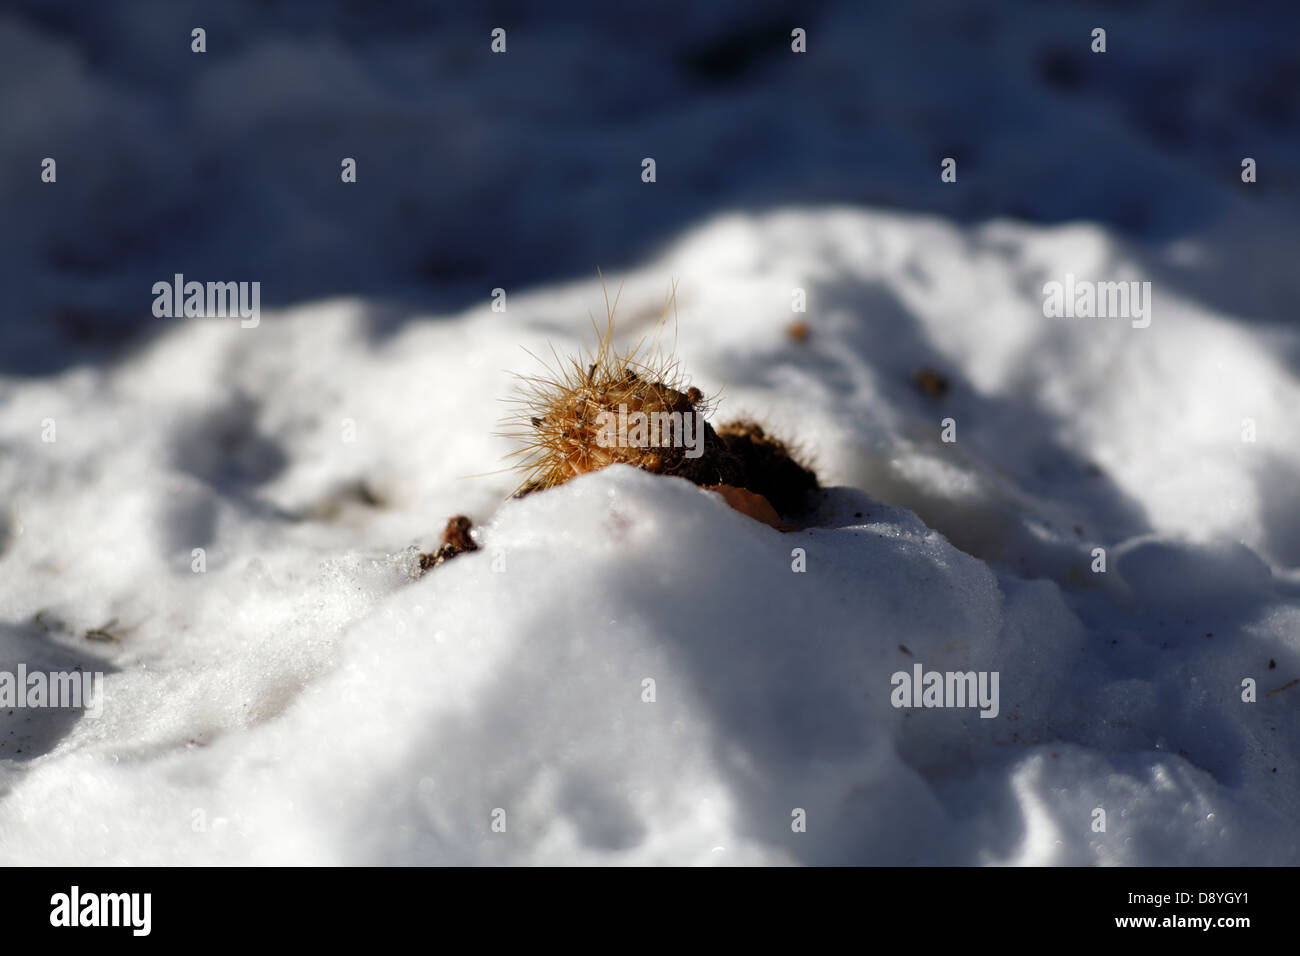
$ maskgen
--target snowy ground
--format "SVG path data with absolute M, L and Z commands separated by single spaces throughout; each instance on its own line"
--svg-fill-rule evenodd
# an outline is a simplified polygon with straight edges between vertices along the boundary
M 557 19 L 518 33 L 501 69 L 442 34 L 495 26 L 444 19 L 436 58 L 428 30 L 355 31 L 342 12 L 323 32 L 238 33 L 237 48 L 190 75 L 188 8 L 52 27 L 35 12 L 0 21 L 7 130 L 0 152 L 5 207 L 33 230 L 2 234 L 9 311 L 0 366 L 0 670 L 104 670 L 103 715 L 44 709 L 0 714 L 0 859 L 7 863 L 757 863 L 1300 864 L 1300 479 L 1300 356 L 1292 101 L 1261 110 L 1247 63 L 1282 71 L 1263 26 L 1209 20 L 1184 34 L 1237 37 L 1180 114 L 1144 68 L 1179 90 L 1186 50 L 1157 30 L 1162 5 L 1113 19 L 1107 79 L 1078 80 L 1095 14 L 956 17 L 951 36 L 908 14 L 824 7 L 802 72 L 760 69 L 738 86 L 656 73 L 653 44 L 727 35 L 727 19 L 653 17 L 645 44 L 611 71 L 615 24 Z M 678 279 L 678 356 L 699 387 L 723 392 L 719 418 L 749 412 L 811 452 L 826 490 L 809 526 L 782 535 L 685 482 L 617 467 L 505 505 L 517 477 L 492 473 L 512 446 L 497 435 L 513 371 L 536 371 L 525 351 L 591 345 L 589 314 L 604 308 L 594 266 L 623 291 L 618 325 L 629 341 L 649 326 Z M 180 271 L 199 279 L 263 281 L 265 310 L 256 329 L 225 319 L 150 320 L 151 284 Z M 1044 317 L 1042 285 L 1066 276 L 1153 282 L 1152 321 Z M 1000 713 L 891 707 L 891 674 L 924 668 L 1000 674 Z M 479 522 L 482 548 L 416 580 L 413 563 L 459 511 Z M 339 155 L 386 187 L 332 204 Z M 950 377 L 947 396 L 927 399 L 909 380 L 924 365 Z M 789 338 L 793 288 L 807 290 L 809 339 Z M 1238 181 L 1240 157 L 1260 153 L 1262 201 Z M 47 109 L 26 109 L 15 76 L 43 78 Z M 61 156 L 56 199 L 39 191 L 39 157 Z M 686 107 L 625 113 L 641 97 L 678 96 Z M 134 145 L 179 137 L 186 163 Z M 938 156 L 978 156 L 941 186 Z M 638 182 L 641 156 L 660 155 L 659 183 Z M 181 53 L 160 53 L 171 25 L 186 28 Z M 1111 87 L 1145 123 L 1117 120 Z M 507 312 L 490 310 L 494 286 L 508 288 Z M 342 141 L 364 119 L 365 149 Z M 114 620 L 110 642 L 85 636 Z

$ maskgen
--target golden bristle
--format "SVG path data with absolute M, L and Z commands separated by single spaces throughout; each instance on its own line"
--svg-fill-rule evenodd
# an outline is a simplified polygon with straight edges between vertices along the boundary
M 598 338 L 596 350 L 562 359 L 552 346 L 553 367 L 533 355 L 545 371 L 537 376 L 517 375 L 520 395 L 512 401 L 519 409 L 507 422 L 513 427 L 505 434 L 521 442 L 521 448 L 513 454 L 525 476 L 516 494 L 553 487 L 579 475 L 619 462 L 655 472 L 676 472 L 682 465 L 680 449 L 602 446 L 597 437 L 600 412 L 616 413 L 621 404 L 629 411 L 708 414 L 709 403 L 697 388 L 687 387 L 674 351 L 661 348 L 660 341 L 670 305 L 675 307 L 676 287 L 672 287 L 660 319 L 652 330 L 657 333 L 654 348 L 646 349 L 647 334 L 629 349 L 620 352 L 614 341 L 615 315 L 621 290 L 611 306 L 602 276 L 607 315 L 605 330 L 596 329 Z

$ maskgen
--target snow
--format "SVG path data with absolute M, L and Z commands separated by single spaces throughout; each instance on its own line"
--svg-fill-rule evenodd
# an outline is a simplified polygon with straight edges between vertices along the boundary
M 1296 865 L 1300 860 L 1300 622 L 1300 388 L 1296 376 L 1294 197 L 1278 186 L 1262 204 L 1233 190 L 1241 148 L 1193 142 L 1153 144 L 1103 106 L 1126 74 L 1178 61 L 1179 48 L 1154 41 L 1065 107 L 1019 66 L 993 76 L 972 67 L 1088 31 L 1030 7 L 1014 24 L 989 9 L 985 48 L 933 32 L 907 12 L 830 5 L 810 37 L 826 51 L 801 74 L 762 69 L 735 87 L 657 74 L 654 46 L 727 35 L 727 16 L 682 5 L 642 26 L 641 85 L 590 52 L 625 35 L 595 8 L 517 30 L 499 70 L 453 35 L 489 29 L 460 13 L 433 27 L 350 32 L 344 4 L 308 29 L 289 21 L 238 32 L 239 17 L 175 2 L 159 20 L 140 3 L 81 27 L 110 38 L 99 55 L 32 16 L 0 20 L 0 70 L 30 72 L 52 110 L 27 110 L 9 93 L 0 192 L 33 234 L 1 236 L 10 301 L 0 368 L 0 668 L 105 671 L 103 716 L 52 709 L 0 713 L 0 859 L 9 864 L 399 863 Z M 764 526 L 684 481 L 617 467 L 514 501 L 501 403 L 537 355 L 589 346 L 604 301 L 594 266 L 622 293 L 617 319 L 624 343 L 650 328 L 677 280 L 676 352 L 697 386 L 721 394 L 720 419 L 748 412 L 810 453 L 825 487 L 814 515 L 789 534 Z M 148 319 L 150 284 L 173 275 L 263 281 L 262 319 Z M 1152 280 L 1153 322 L 1043 316 L 1043 284 L 1069 274 L 1104 281 Z M 970 708 L 895 708 L 891 679 L 915 666 L 1000 675 L 997 717 Z M 418 578 L 416 561 L 453 513 L 473 516 L 480 548 Z M 350 123 L 365 124 L 359 181 L 408 183 L 331 201 Z M 945 196 L 933 150 L 944 137 L 990 145 Z M 1191 125 L 1227 123 L 1240 90 L 1203 81 Z M 132 143 L 160 141 L 176 121 L 200 131 L 181 165 Z M 235 212 L 166 238 L 190 194 Z M 1076 160 L 1067 131 L 1124 160 L 1125 176 Z M 56 199 L 13 182 L 60 155 Z M 943 92 L 964 78 L 998 107 L 954 109 Z M 921 365 L 949 376 L 949 394 L 932 401 L 909 382 Z M 207 19 L 212 65 L 191 68 L 187 29 Z M 546 175 L 577 170 L 572 205 L 555 204 Z M 1157 20 L 1108 10 L 1112 42 Z M 90 338 L 52 318 L 61 307 L 95 315 Z M 74 145 L 94 140 L 105 159 L 82 175 Z M 645 153 L 660 155 L 660 183 L 636 180 Z M 641 96 L 673 95 L 684 109 L 633 108 Z M 872 120 L 871 157 L 847 131 Z M 574 120 L 566 89 L 603 120 Z M 776 135 L 795 116 L 803 152 Z M 718 156 L 735 158 L 734 181 L 719 184 Z M 282 171 L 326 156 L 320 176 Z M 801 344 L 785 335 L 796 316 L 812 330 Z M 807 290 L 808 315 L 791 314 L 793 289 Z M 637 187 L 673 197 L 657 206 L 628 192 Z M 491 311 L 492 287 L 508 288 L 507 311 Z M 1288 134 L 1262 125 L 1258 142 L 1277 145 Z M 842 95 L 801 106 L 829 83 Z M 112 622 L 112 642 L 84 634 Z

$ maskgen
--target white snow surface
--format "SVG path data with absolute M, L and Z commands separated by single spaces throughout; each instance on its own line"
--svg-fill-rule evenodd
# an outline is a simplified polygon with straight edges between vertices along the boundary
M 0 289 L 0 669 L 104 671 L 102 716 L 65 709 L 0 711 L 0 862 L 7 864 L 1300 864 L 1300 363 L 1295 29 L 1227 5 L 828 2 L 807 7 L 807 56 L 787 54 L 791 13 L 777 0 L 660 3 L 649 15 L 606 3 L 457 5 L 331 2 L 15 0 L 0 16 Z M 596 267 L 620 296 L 619 341 L 650 330 L 677 281 L 676 355 L 696 386 L 721 398 L 714 422 L 749 413 L 811 456 L 824 486 L 814 516 L 781 534 L 684 481 L 616 467 L 516 501 L 500 432 L 516 373 L 539 371 L 531 356 L 590 347 L 604 308 Z M 255 329 L 229 319 L 149 319 L 152 284 L 180 272 L 197 281 L 262 281 L 262 317 Z M 1043 285 L 1065 278 L 1152 281 L 1152 323 L 1044 316 Z M 891 706 L 892 674 L 923 669 L 999 674 L 999 712 Z M 472 516 L 481 548 L 419 578 L 417 562 L 455 513 Z M 930 400 L 909 382 L 921 365 L 949 376 L 949 394 Z M 497 16 L 511 29 L 508 56 L 486 50 Z M 1087 37 L 1104 22 L 1112 51 L 1093 58 Z M 939 159 L 959 156 L 959 181 L 940 183 Z M 1259 182 L 1240 183 L 1241 156 L 1259 158 Z M 58 184 L 38 181 L 43 156 L 58 156 Z M 358 183 L 339 184 L 343 156 L 358 157 Z M 202 24 L 210 52 L 190 53 L 189 29 Z M 644 155 L 658 157 L 657 183 L 639 181 Z M 785 331 L 799 317 L 812 333 L 797 343 Z
M 184 319 L 116 364 L 0 383 L 3 665 L 107 671 L 102 717 L 29 710 L 4 717 L 0 855 L 7 863 L 818 863 L 1247 864 L 1300 863 L 1297 688 L 1268 694 L 1300 671 L 1298 540 L 1289 520 L 1300 462 L 1297 385 L 1275 350 L 1194 301 L 1160 288 L 1149 329 L 1120 320 L 1044 318 L 1043 280 L 1100 261 L 1114 275 L 1132 267 L 1126 245 L 1095 226 L 955 225 L 923 216 L 826 207 L 714 218 L 637 268 L 605 277 L 622 290 L 618 334 L 630 342 L 658 316 L 671 279 L 678 280 L 677 352 L 697 385 L 723 390 L 719 418 L 748 411 L 813 454 L 825 491 L 806 526 L 781 534 L 684 481 L 616 467 L 504 504 L 517 476 L 492 472 L 512 446 L 497 434 L 513 371 L 537 371 L 522 347 L 571 351 L 593 340 L 586 313 L 604 310 L 597 280 L 547 286 L 455 314 L 419 316 L 383 340 L 367 335 L 362 300 L 328 300 L 268 314 L 254 330 L 223 319 Z M 999 672 L 1000 713 L 891 707 L 891 675 L 919 661 L 929 670 Z M 474 516 L 481 548 L 416 579 L 413 559 L 458 511 Z M 936 403 L 907 382 L 919 353 L 952 374 L 952 392 Z M 808 289 L 808 342 L 786 338 L 794 286 Z M 83 633 L 116 618 L 117 642 L 88 642 Z M 940 417 L 957 421 L 957 442 L 940 441 Z M 1107 572 L 1091 571 L 1093 547 L 1107 549 Z M 1259 683 L 1258 702 L 1241 701 L 1243 678 Z M 1244 417 L 1259 423 L 1256 443 L 1240 440 Z M 192 571 L 192 548 L 206 549 L 206 573 Z M 57 441 L 40 441 L 42 420 L 57 422 Z M 805 549 L 807 571 L 792 571 L 792 549 Z

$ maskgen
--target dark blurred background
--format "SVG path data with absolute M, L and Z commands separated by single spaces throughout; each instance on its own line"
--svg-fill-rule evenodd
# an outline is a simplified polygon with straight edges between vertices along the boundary
M 491 293 L 630 264 L 694 223 L 720 211 L 831 203 L 894 207 L 968 222 L 1006 216 L 1035 222 L 1100 221 L 1139 245 L 1196 235 L 1221 220 L 1257 217 L 1266 243 L 1294 245 L 1300 164 L 1300 16 L 1294 3 L 1117 2 L 1061 3 L 952 0 L 891 4 L 849 2 L 475 3 L 222 0 L 12 0 L 0 7 L 0 193 L 1 373 L 42 374 L 130 349 L 167 321 L 151 317 L 151 284 L 179 272 L 201 281 L 261 281 L 263 309 L 343 293 L 377 302 L 375 335 L 415 311 L 457 308 Z M 959 160 L 957 188 L 939 183 L 939 162 L 948 155 Z M 1259 160 L 1259 183 L 1245 187 L 1239 176 L 1242 156 Z M 340 183 L 342 158 L 357 159 L 358 183 Z M 58 183 L 41 183 L 41 160 L 56 158 Z M 507 30 L 506 54 L 489 51 L 493 27 Z M 807 54 L 790 52 L 793 28 L 807 30 Z M 642 157 L 657 160 L 657 183 L 641 182 Z M 1107 53 L 1090 52 L 1094 27 L 1107 30 Z M 206 54 L 190 51 L 194 27 L 206 30 Z M 1266 305 L 1270 322 L 1292 318 Z

